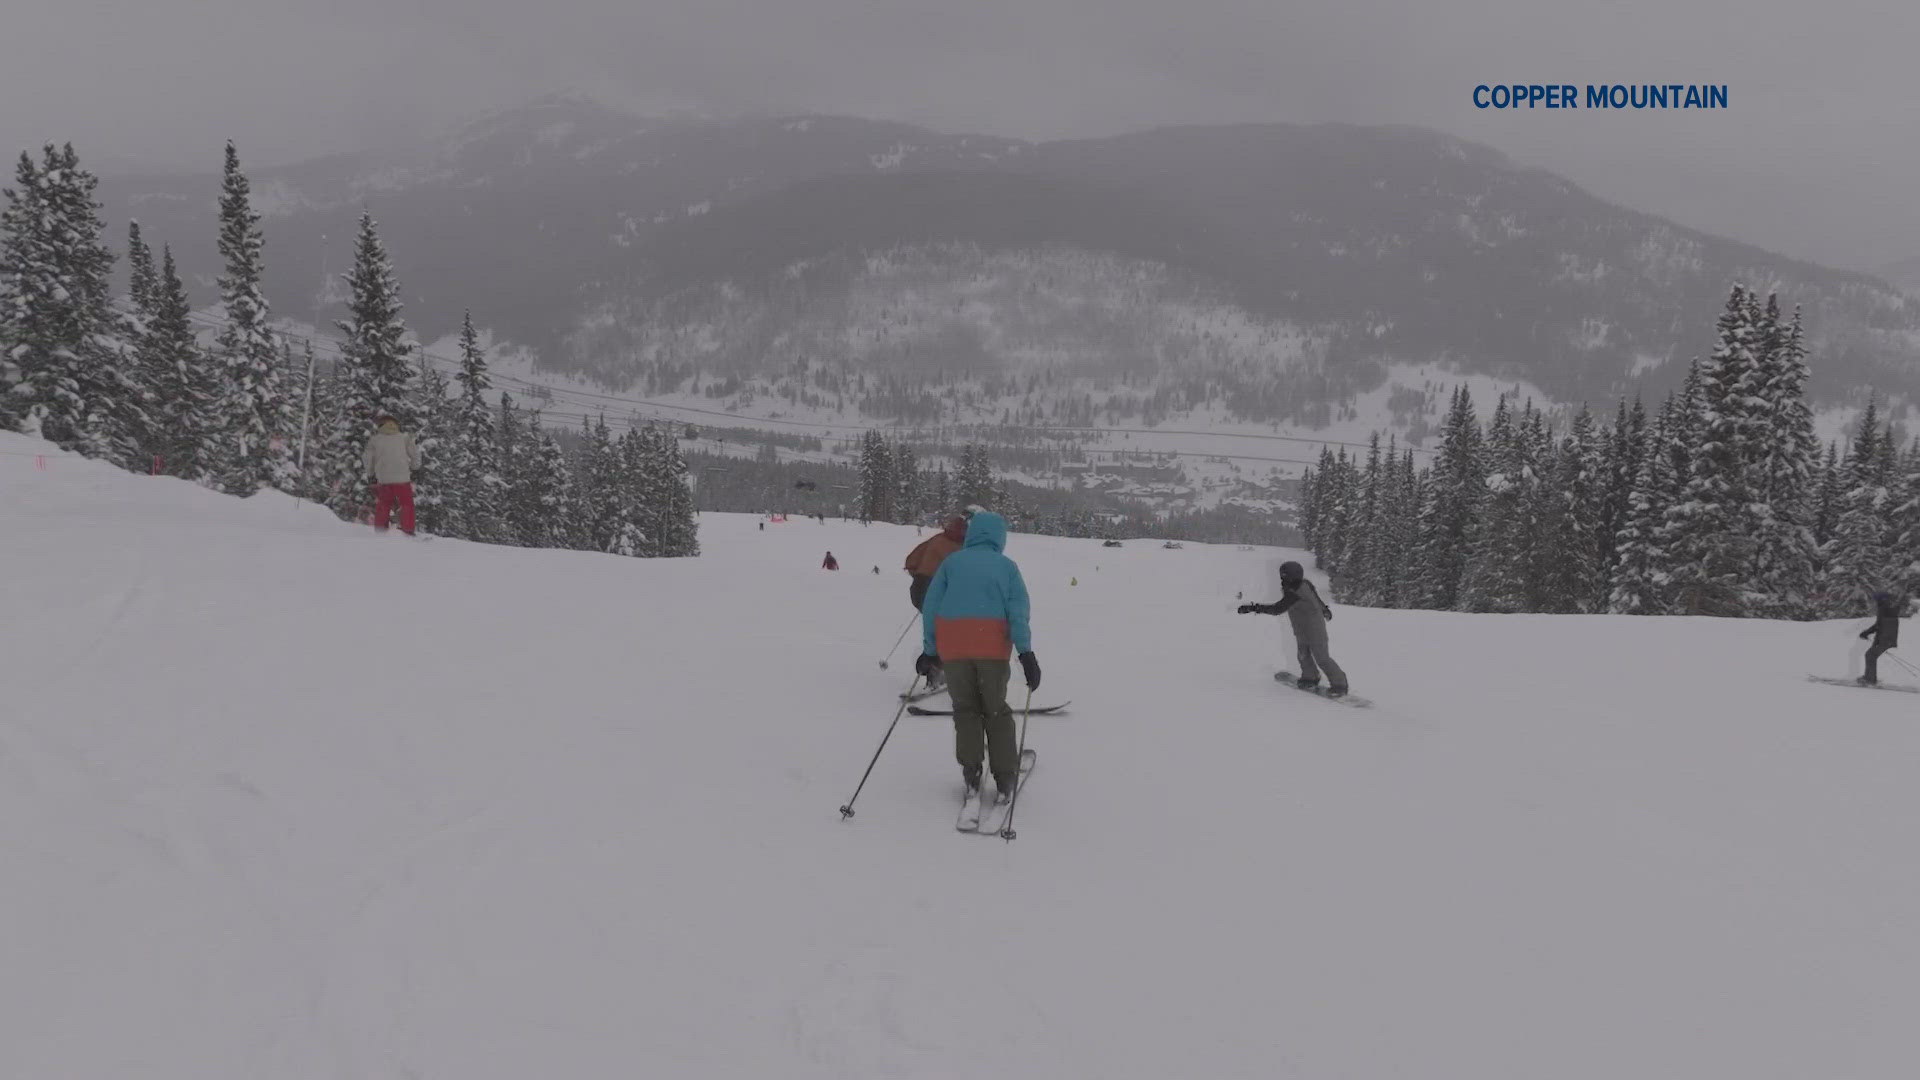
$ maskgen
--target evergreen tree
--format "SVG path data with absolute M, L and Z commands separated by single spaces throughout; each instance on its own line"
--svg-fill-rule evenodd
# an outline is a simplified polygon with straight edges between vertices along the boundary
M 1754 565 L 1749 574 L 1759 613 L 1778 618 L 1809 618 L 1815 613 L 1812 602 L 1819 560 L 1815 528 L 1815 476 L 1818 466 L 1818 445 L 1811 412 L 1804 401 L 1804 387 L 1808 374 L 1800 312 L 1796 310 L 1790 324 L 1782 326 L 1776 297 L 1769 296 L 1763 318 L 1766 344 L 1761 395 L 1765 402 L 1765 436 L 1756 454 L 1755 501 L 1759 522 Z
M 640 543 L 628 527 L 631 522 L 628 498 L 623 489 L 623 462 L 603 415 L 587 431 L 576 461 L 575 476 L 581 503 L 581 531 L 587 550 L 621 554 L 639 554 Z
M 1698 441 L 1691 458 L 1692 465 L 1683 499 L 1667 510 L 1668 544 L 1673 560 L 1672 577 L 1681 614 L 1741 615 L 1749 613 L 1753 601 L 1748 579 L 1756 560 L 1760 527 L 1755 511 L 1754 463 L 1761 457 L 1768 432 L 1768 404 L 1762 394 L 1762 374 L 1755 352 L 1763 332 L 1754 325 L 1754 308 L 1744 288 L 1734 286 L 1718 323 L 1716 349 L 1698 373 L 1693 422 Z
M 102 239 L 103 226 L 93 196 L 98 179 L 80 167 L 72 145 L 46 146 L 39 167 L 23 152 L 17 166 L 15 187 L 4 190 L 7 207 L 0 215 L 0 424 L 41 435 L 64 448 L 133 468 L 143 468 L 141 437 L 148 426 L 146 389 L 139 384 L 132 343 L 134 328 L 112 309 L 111 276 L 114 258 Z
M 1591 610 L 1603 584 L 1606 546 L 1599 541 L 1606 481 L 1592 414 L 1584 407 L 1577 415 L 1553 462 L 1549 483 L 1544 486 L 1546 519 L 1539 554 L 1542 560 L 1543 603 L 1534 609 L 1558 613 L 1579 613 Z
M 865 522 L 888 522 L 893 520 L 898 486 L 889 449 L 885 439 L 878 431 L 869 430 L 863 438 L 859 465 L 861 518 Z
M 924 478 L 916 456 L 910 445 L 901 442 L 894 445 L 891 452 L 891 460 L 898 489 L 895 497 L 896 521 L 902 524 L 920 524 L 926 513 L 924 493 Z
M 1610 611 L 1619 558 L 1618 543 L 1631 511 L 1633 491 L 1641 470 L 1643 453 L 1647 443 L 1645 407 L 1637 398 L 1629 410 L 1623 400 L 1619 406 L 1614 426 L 1604 440 L 1600 465 L 1604 485 L 1597 521 L 1599 551 L 1597 588 L 1590 611 Z
M 528 428 L 509 393 L 503 392 L 500 396 L 493 432 L 493 454 L 505 485 L 496 538 L 499 542 L 522 546 L 547 546 L 537 540 L 546 529 L 539 512 L 539 500 L 536 482 L 539 430 Z
M 494 420 L 485 395 L 492 387 L 487 362 L 469 313 L 464 318 L 460 341 L 461 368 L 454 378 L 456 389 L 443 454 L 442 483 L 446 490 L 443 508 L 446 534 L 480 541 L 501 538 L 500 514 L 506 486 L 495 451 Z
M 993 510 L 996 496 L 994 480 L 989 456 L 985 447 L 977 443 L 970 443 L 962 448 L 959 470 L 956 478 L 958 510 L 976 506 Z
M 1527 416 L 1515 421 L 1503 395 L 1486 432 L 1489 471 L 1486 482 L 1487 493 L 1468 533 L 1468 565 L 1462 579 L 1460 605 L 1463 610 L 1481 612 L 1514 612 L 1526 610 L 1532 550 L 1532 527 L 1528 518 L 1532 481 Z
M 521 542 L 531 546 L 578 549 L 585 546 L 580 534 L 582 511 L 581 497 L 564 452 L 553 436 L 542 428 L 536 415 L 528 430 L 526 440 L 526 463 L 514 472 L 507 494 L 510 502 L 517 503 Z
M 218 418 L 209 460 L 220 489 L 245 496 L 263 487 L 292 487 L 292 435 L 296 426 L 287 373 L 282 364 L 261 285 L 263 240 L 259 215 L 251 209 L 249 179 L 241 172 L 234 144 L 227 143 L 222 192 L 219 204 L 219 250 L 225 266 L 218 283 L 225 319 L 214 349 L 223 367 L 214 408 Z
M 130 276 L 130 298 L 133 311 L 143 323 L 152 319 L 158 282 L 151 250 L 144 240 L 139 223 L 135 221 L 129 221 L 128 260 Z
M 1654 425 L 1647 433 L 1639 455 L 1640 465 L 1616 542 L 1617 560 L 1609 609 L 1620 614 L 1665 615 L 1669 602 L 1671 561 L 1665 545 L 1667 507 L 1680 496 L 1680 487 L 1670 446 L 1678 420 L 1676 400 L 1668 397 Z
M 148 426 L 147 453 L 159 458 L 165 474 L 196 480 L 204 474 L 204 453 L 215 419 L 212 407 L 216 371 L 199 344 L 190 318 L 191 306 L 169 247 L 163 248 L 161 269 L 149 287 L 147 303 L 151 313 L 136 344 L 136 362 L 153 397 Z
M 449 382 L 445 375 L 430 366 L 422 355 L 418 377 L 411 388 L 412 400 L 407 411 L 413 419 L 413 431 L 421 464 L 412 473 L 418 528 L 434 535 L 446 535 L 447 485 L 464 479 L 448 473 L 444 451 L 453 436 L 453 404 L 448 395 Z
M 1892 587 L 1903 575 L 1906 559 L 1897 556 L 1888 546 L 1889 521 L 1893 506 L 1885 438 L 1879 426 L 1877 403 L 1870 401 L 1845 466 L 1846 491 L 1826 554 L 1826 571 L 1823 589 L 1828 617 L 1852 617 L 1870 609 L 1867 601 L 1873 592 Z
M 328 481 L 327 503 L 343 517 L 363 516 L 371 497 L 363 473 L 361 456 L 375 420 L 384 411 L 405 422 L 412 375 L 412 347 L 406 340 L 406 329 L 400 316 L 399 288 L 371 215 L 363 212 L 356 241 L 354 268 L 345 277 L 350 290 L 349 319 L 337 324 L 345 335 L 336 369 L 339 415 L 327 432 L 323 447 Z
M 1460 605 L 1460 589 L 1466 566 L 1469 530 L 1485 495 L 1486 480 L 1482 436 L 1469 392 L 1462 386 L 1454 392 L 1432 478 L 1432 493 L 1421 524 L 1418 556 L 1420 605 L 1450 611 Z
M 1831 540 L 1837 522 L 1845 492 L 1844 471 L 1838 456 L 1837 444 L 1830 441 L 1820 472 L 1813 518 L 1814 541 L 1822 551 Z
M 699 556 L 698 517 L 685 463 L 670 427 L 649 427 L 651 445 L 646 462 L 648 477 L 646 487 L 653 499 L 652 520 L 653 553 L 658 557 L 682 558 Z

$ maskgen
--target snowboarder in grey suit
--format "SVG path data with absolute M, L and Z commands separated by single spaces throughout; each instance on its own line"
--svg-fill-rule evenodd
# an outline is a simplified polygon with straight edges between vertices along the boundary
M 1322 600 L 1313 584 L 1305 580 L 1302 565 L 1288 560 L 1280 567 L 1284 597 L 1276 604 L 1242 604 L 1236 610 L 1242 614 L 1253 613 L 1289 616 L 1296 640 L 1300 670 L 1296 685 L 1303 690 L 1318 686 L 1320 670 L 1324 670 L 1329 682 L 1327 693 L 1332 696 L 1342 696 L 1348 692 L 1348 681 L 1344 672 L 1330 656 L 1328 626 L 1333 613 Z

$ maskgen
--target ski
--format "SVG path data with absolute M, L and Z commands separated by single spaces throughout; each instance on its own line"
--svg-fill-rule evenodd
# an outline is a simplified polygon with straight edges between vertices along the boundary
M 948 687 L 944 683 L 936 688 L 918 690 L 910 693 L 903 693 L 899 695 L 900 700 L 911 702 L 917 702 L 947 692 Z
M 982 814 L 982 806 L 981 789 L 973 788 L 965 792 L 961 809 L 955 827 L 962 832 L 974 832 L 978 830 Z
M 907 711 L 912 715 L 927 717 L 953 716 L 953 709 L 929 708 L 909 704 Z M 1063 713 L 1071 701 L 1048 706 L 1034 707 L 1027 711 L 1034 715 L 1046 715 Z M 1023 710 L 1015 710 L 1016 715 Z
M 1832 685 L 1865 689 L 1892 691 L 1911 693 L 1920 693 L 1920 687 L 1916 687 L 1899 684 L 1882 683 L 1871 685 L 1861 683 L 1856 679 L 1847 679 L 1807 675 L 1808 681 Z
M 977 822 L 977 834 L 988 836 L 998 835 L 1005 823 L 1007 814 L 1013 802 L 997 802 L 987 807 Z M 1032 749 L 1026 749 L 1021 754 L 1018 779 L 1016 783 L 1016 793 L 1023 788 L 1029 777 L 1036 761 L 1036 752 Z
M 1358 708 L 1370 708 L 1373 704 L 1370 700 L 1352 695 L 1351 693 L 1339 696 L 1330 695 L 1322 685 L 1302 689 L 1294 685 L 1298 677 L 1293 673 L 1285 670 L 1274 673 L 1275 680 L 1306 693 L 1311 693 L 1329 701 Z

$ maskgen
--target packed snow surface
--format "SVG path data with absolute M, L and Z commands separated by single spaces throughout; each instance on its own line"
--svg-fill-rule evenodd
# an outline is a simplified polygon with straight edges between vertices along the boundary
M 1009 842 L 954 832 L 960 787 L 946 720 L 902 718 L 849 822 L 838 816 L 911 678 L 912 641 L 877 666 L 909 614 L 900 560 L 919 534 L 908 528 L 707 516 L 702 559 L 669 562 L 380 537 L 274 493 L 243 501 L 61 455 L 19 435 L 0 436 L 0 1077 L 149 1080 L 915 1077 L 1904 1080 L 1920 1073 L 1920 700 L 1805 681 L 1857 663 L 1856 625 L 1336 610 L 1332 648 L 1374 710 L 1351 709 L 1276 685 L 1270 673 L 1294 662 L 1285 618 L 1234 615 L 1236 599 L 1273 600 L 1282 550 L 1011 538 L 1031 588 L 1044 702 L 1073 699 L 1071 714 L 1030 721 L 1039 761 Z

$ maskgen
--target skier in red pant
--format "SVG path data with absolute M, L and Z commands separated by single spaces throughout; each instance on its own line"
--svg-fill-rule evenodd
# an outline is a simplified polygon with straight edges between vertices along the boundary
M 401 531 L 410 537 L 415 536 L 415 512 L 411 475 L 420 465 L 419 449 L 413 435 L 400 430 L 397 419 L 388 413 L 378 417 L 378 430 L 368 441 L 362 458 L 369 480 L 376 485 L 374 527 L 378 533 L 387 531 L 391 510 L 398 503 Z

